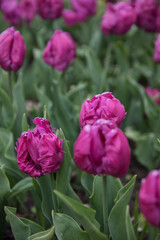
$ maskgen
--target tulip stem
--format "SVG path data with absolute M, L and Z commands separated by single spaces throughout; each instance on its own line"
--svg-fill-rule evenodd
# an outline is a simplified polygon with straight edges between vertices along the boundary
M 103 209 L 103 219 L 104 229 L 104 233 L 108 235 L 108 222 L 107 224 L 108 220 L 108 214 L 107 199 L 107 177 L 106 175 L 102 177 L 103 179 L 103 188 L 102 193 Z
M 146 221 L 142 232 L 140 238 L 140 240 L 143 240 L 147 229 L 148 227 L 148 222 Z
M 8 80 L 9 90 L 10 96 L 12 99 L 12 72 L 10 70 L 8 73 Z

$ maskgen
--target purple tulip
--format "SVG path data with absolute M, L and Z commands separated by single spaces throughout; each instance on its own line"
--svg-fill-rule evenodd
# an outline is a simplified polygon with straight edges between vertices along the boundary
M 158 170 L 154 170 L 150 172 L 146 178 L 147 179 L 143 179 L 141 183 L 141 188 L 139 194 L 139 201 L 140 209 L 143 214 L 146 218 L 149 223 L 159 228 L 160 228 L 160 171 Z
M 155 62 L 160 63 L 160 34 L 159 34 L 155 42 L 155 50 L 153 58 Z
M 155 100 L 155 103 L 159 105 L 160 105 L 160 91 L 156 88 L 157 89 L 152 89 L 152 88 L 148 86 L 146 89 L 146 92 L 148 96 L 154 100 Z
M 62 13 L 62 15 L 65 21 L 66 25 L 70 26 L 75 24 L 80 23 L 84 21 L 89 17 L 95 15 L 97 10 L 97 0 L 71 0 L 71 2 L 72 10 L 64 10 Z
M 157 29 L 156 25 L 156 21 L 158 5 L 158 1 L 156 0 L 135 0 L 135 10 L 137 14 L 137 25 L 145 30 L 149 32 L 155 32 Z
M 57 171 L 60 167 L 62 163 L 63 159 L 63 152 L 62 145 L 63 141 L 60 141 L 60 140 L 52 130 L 50 126 L 50 122 L 46 119 L 40 118 L 35 118 L 33 121 L 36 125 L 32 133 L 29 129 L 28 132 L 24 132 L 22 133 L 20 138 L 16 144 L 18 146 L 15 148 L 17 152 L 17 160 L 20 170 L 29 175 L 32 177 L 39 177 L 43 175 L 52 173 Z
M 26 48 L 24 40 L 20 33 L 20 32 L 15 30 L 14 27 L 10 27 L 12 28 L 9 28 L 0 34 L 0 65 L 4 70 L 9 71 L 11 70 L 15 72 L 19 70 L 23 64 L 25 58 Z
M 64 5 L 63 0 L 37 0 L 37 8 L 38 8 L 37 10 L 39 15 L 44 19 L 55 19 L 60 17 L 62 12 L 63 6 Z
M 22 18 L 27 21 L 28 24 L 32 21 L 36 13 L 37 9 L 37 4 L 36 0 L 21 0 L 20 5 Z
M 112 93 L 108 92 L 106 92 L 98 95 L 95 95 L 91 100 L 87 99 L 82 105 L 80 115 L 80 124 L 82 128 L 86 125 L 88 124 L 92 125 L 96 120 L 101 119 L 110 120 L 114 121 L 119 128 L 126 115 L 124 107 L 120 102 L 120 101 L 113 96 Z
M 3 0 L 1 6 L 2 11 L 4 14 L 6 22 L 7 20 L 11 25 L 16 26 L 21 24 L 22 20 L 21 10 L 19 2 L 15 0 Z
M 61 71 L 65 70 L 70 63 L 74 60 L 76 53 L 76 46 L 72 38 L 69 33 L 65 32 L 64 32 L 61 30 L 56 30 L 54 34 L 52 36 L 43 52 L 43 60 L 52 67 L 57 69 L 57 70 Z
M 101 119 L 97 121 L 92 125 L 86 125 L 82 130 L 75 143 L 74 148 L 74 159 L 75 163 L 80 169 L 85 171 L 91 174 L 97 175 L 104 174 L 111 175 L 115 177 L 121 177 L 125 175 L 128 169 L 129 164 L 130 160 L 130 150 L 127 138 L 125 136 L 121 130 L 115 126 L 115 124 L 111 121 Z
M 126 33 L 136 21 L 136 13 L 131 2 L 121 1 L 114 4 L 108 4 L 107 9 L 102 19 L 101 25 L 101 29 L 102 31 L 105 35 L 112 34 L 116 34 L 120 35 Z

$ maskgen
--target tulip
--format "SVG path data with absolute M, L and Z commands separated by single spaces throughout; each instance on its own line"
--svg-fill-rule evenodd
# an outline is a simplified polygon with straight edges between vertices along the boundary
M 1 7 L 3 14 L 4 12 L 5 20 L 8 21 L 11 25 L 16 26 L 21 24 L 22 20 L 21 10 L 19 2 L 15 0 L 3 0 L 1 4 Z
M 32 21 L 36 13 L 37 7 L 36 1 L 34 0 L 21 0 L 20 5 L 22 18 L 27 21 L 28 24 Z
M 25 58 L 26 48 L 24 40 L 20 33 L 20 32 L 15 30 L 14 27 L 10 27 L 12 28 L 9 28 L 0 34 L 0 65 L 4 70 L 9 71 L 11 70 L 15 72 L 19 70 L 21 67 L 23 63 Z
M 61 71 L 65 70 L 70 63 L 74 60 L 76 53 L 76 46 L 72 38 L 69 33 L 64 32 L 60 30 L 56 30 L 54 34 L 52 36 L 43 52 L 43 60 L 52 67 L 57 69 L 57 70 Z
M 95 15 L 97 10 L 97 0 L 87 0 L 89 1 L 83 0 L 71 0 L 71 2 L 72 10 L 64 10 L 62 13 L 63 19 L 64 17 L 65 23 L 69 26 L 74 25 L 78 23 L 80 23 L 84 21 L 89 17 Z
M 135 0 L 135 10 L 137 14 L 137 25 L 145 30 L 149 32 L 155 32 L 157 30 L 156 23 L 158 5 L 158 1 L 156 0 Z
M 101 29 L 102 31 L 105 35 L 112 34 L 116 34 L 120 35 L 126 33 L 136 21 L 136 13 L 131 2 L 123 1 L 121 1 L 114 4 L 109 3 L 107 7 L 107 9 L 102 19 L 101 25 Z
M 39 177 L 43 175 L 52 173 L 57 171 L 60 167 L 62 163 L 63 157 L 63 152 L 62 145 L 63 141 L 60 141 L 60 140 L 52 130 L 50 126 L 50 122 L 46 119 L 40 118 L 34 118 L 33 123 L 37 125 L 36 126 L 33 131 L 32 133 L 29 129 L 28 132 L 24 132 L 22 133 L 20 138 L 16 144 L 17 158 L 17 160 L 20 170 L 29 175 L 32 177 Z
M 125 175 L 128 169 L 129 164 L 130 160 L 130 150 L 129 145 L 127 139 L 121 130 L 115 126 L 115 124 L 111 121 L 101 119 L 97 121 L 92 125 L 86 125 L 82 130 L 75 143 L 74 148 L 74 160 L 76 165 L 82 170 L 94 175 L 98 174 L 98 175 L 102 174 L 111 175 L 115 177 L 121 177 Z
M 146 89 L 146 91 L 147 95 L 153 99 L 153 101 L 154 99 L 156 104 L 160 105 L 160 91 L 156 88 L 157 89 L 152 89 L 152 88 L 148 86 Z
M 80 115 L 80 124 L 82 128 L 86 125 L 88 124 L 92 125 L 96 120 L 101 119 L 110 120 L 114 121 L 119 128 L 126 115 L 124 107 L 120 102 L 120 101 L 113 96 L 112 93 L 108 92 L 106 92 L 98 95 L 95 95 L 91 100 L 87 99 L 82 105 Z
M 160 228 L 160 171 L 158 170 L 152 170 L 145 179 L 142 180 L 139 195 L 139 203 L 140 209 L 143 214 L 149 223 L 156 227 Z
M 60 17 L 61 15 L 62 10 L 63 8 L 63 4 L 64 6 L 63 0 L 37 0 L 37 10 L 39 15 L 44 19 L 55 19 Z

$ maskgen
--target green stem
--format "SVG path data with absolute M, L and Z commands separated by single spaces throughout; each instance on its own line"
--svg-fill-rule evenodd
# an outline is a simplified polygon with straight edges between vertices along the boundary
M 108 222 L 107 224 L 108 219 L 108 215 L 107 200 L 107 177 L 106 175 L 102 177 L 103 179 L 103 188 L 102 193 L 103 209 L 103 219 L 104 229 L 104 233 L 108 235 Z
M 9 90 L 10 96 L 12 99 L 12 72 L 10 70 L 8 73 L 8 80 Z
M 146 221 L 142 232 L 140 238 L 140 240 L 143 240 L 147 229 L 148 227 L 148 222 Z

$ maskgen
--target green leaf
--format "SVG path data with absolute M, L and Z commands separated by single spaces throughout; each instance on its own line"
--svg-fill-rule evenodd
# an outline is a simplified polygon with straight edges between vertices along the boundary
M 0 114 L 1 116 L 0 121 L 0 125 L 9 129 L 11 129 L 13 126 L 15 118 L 14 116 L 13 105 L 11 100 L 7 94 L 4 90 L 0 88 Z
M 32 179 L 31 177 L 28 177 L 23 179 L 19 182 L 12 188 L 11 193 L 8 197 L 8 199 L 10 199 L 16 196 L 25 191 L 26 191 L 30 190 L 33 186 Z
M 90 197 L 90 199 L 94 209 L 96 210 L 96 217 L 102 228 L 103 226 L 103 216 L 102 199 L 102 177 L 98 176 L 95 176 L 94 178 L 93 185 L 92 194 Z M 122 185 L 119 179 L 115 178 L 114 178 L 111 176 L 107 176 L 107 184 L 106 188 L 107 194 L 106 200 L 107 198 L 107 208 L 109 212 L 112 208 L 114 204 L 114 201 L 118 191 L 122 188 Z
M 115 204 L 110 213 L 108 221 L 109 221 L 109 229 L 113 240 L 125 240 L 127 239 L 126 220 L 126 207 L 130 200 L 133 190 L 135 183 L 136 176 L 134 176 L 129 183 L 124 186 L 124 187 L 120 189 L 117 195 Z
M 81 177 L 81 183 L 85 190 L 89 195 L 91 195 L 93 186 L 93 182 L 94 178 L 93 175 L 89 174 L 85 172 L 82 172 Z
M 136 237 L 133 226 L 131 222 L 129 211 L 129 206 L 127 206 L 126 209 L 126 226 L 127 236 L 127 240 L 136 240 Z
M 52 240 L 53 239 L 54 231 L 54 226 L 52 227 L 48 230 L 40 232 L 30 236 L 27 240 Z
M 57 191 L 54 191 L 57 196 L 63 201 L 74 214 L 77 220 L 78 221 L 82 224 L 84 228 L 88 233 L 91 237 L 91 239 L 96 240 L 106 240 L 109 238 L 99 231 L 99 229 L 100 227 L 98 222 L 96 221 L 95 216 L 95 211 L 92 209 L 87 207 L 73 199 L 72 199 Z
M 27 240 L 27 238 L 28 238 L 30 234 L 30 230 L 28 226 L 25 224 L 12 212 L 10 207 L 5 207 L 4 209 L 11 226 L 12 232 L 14 236 L 15 240 Z
M 23 90 L 22 79 L 22 73 L 20 73 L 19 76 L 19 78 L 16 84 L 13 89 L 13 96 L 15 104 L 16 112 L 16 119 L 14 127 L 14 134 L 17 139 L 20 135 L 22 131 L 22 123 L 23 115 L 26 111 L 25 106 L 25 102 Z
M 53 194 L 53 188 L 51 180 L 50 175 L 44 175 L 37 179 L 37 181 L 39 185 L 41 191 L 42 197 L 42 201 L 41 208 L 42 206 L 42 211 L 44 215 L 52 225 L 52 222 L 51 211 L 56 208 L 56 204 L 54 195 Z
M 27 118 L 25 113 L 23 114 L 22 123 L 22 130 L 23 132 L 27 132 L 29 128 Z
M 56 190 L 60 191 L 60 192 L 65 194 L 76 200 L 80 202 L 80 200 L 71 187 L 70 184 L 71 169 L 72 159 L 69 147 L 66 139 L 62 130 L 63 129 L 61 129 L 57 131 L 57 136 L 61 139 L 63 139 L 63 147 L 64 155 L 63 162 L 60 169 L 59 170 L 56 174 Z
M 83 231 L 79 226 L 75 220 L 68 216 L 63 214 L 57 213 L 53 213 L 53 221 L 54 223 L 56 236 L 58 237 L 58 240 L 70 240 L 68 239 L 77 240 L 91 240 L 87 232 Z
M 44 231 L 44 229 L 42 228 L 43 227 L 38 224 L 28 219 L 24 218 L 20 218 L 20 220 L 30 228 L 30 235 L 41 232 L 42 231 Z
M 2 166 L 0 169 L 0 205 L 2 200 L 3 202 L 4 197 L 10 192 L 10 184 L 8 179 L 4 171 L 3 170 Z

